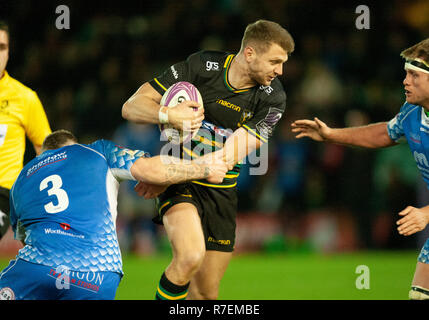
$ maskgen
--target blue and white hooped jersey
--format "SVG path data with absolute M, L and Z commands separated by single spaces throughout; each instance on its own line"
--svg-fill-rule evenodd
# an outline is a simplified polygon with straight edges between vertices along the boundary
M 424 108 L 406 102 L 401 108 L 399 113 L 391 120 L 389 121 L 387 126 L 388 134 L 393 141 L 400 142 L 404 138 L 407 140 L 413 156 L 420 171 L 428 187 L 429 187 L 429 118 L 425 113 Z
M 28 163 L 23 169 L 12 187 L 10 195 L 10 218 L 16 239 L 25 241 L 25 245 L 16 256 L 27 261 L 48 266 L 63 266 L 75 271 L 110 271 L 122 274 L 122 260 L 116 232 L 117 198 L 119 182 L 126 179 L 135 180 L 130 171 L 132 164 L 142 156 L 149 156 L 142 151 L 125 149 L 108 140 L 98 140 L 91 145 L 76 144 L 46 151 Z

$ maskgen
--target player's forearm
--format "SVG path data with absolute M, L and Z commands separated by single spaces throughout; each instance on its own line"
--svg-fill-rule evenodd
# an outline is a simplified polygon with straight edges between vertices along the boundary
M 255 137 L 248 134 L 246 130 L 242 128 L 239 128 L 227 139 L 224 145 L 223 150 L 224 154 L 224 158 L 230 168 L 242 160 L 249 154 L 261 146 L 261 141 Z
M 195 180 L 206 179 L 210 174 L 210 168 L 208 164 L 174 158 L 169 156 L 157 156 L 150 158 L 140 159 L 136 161 L 132 168 L 132 174 L 137 180 L 149 183 L 161 185 L 167 185 L 179 183 L 191 180 Z
M 124 104 L 122 108 L 122 117 L 130 121 L 138 123 L 151 123 L 155 124 L 159 123 L 159 115 L 160 105 L 155 101 L 149 97 L 142 94 L 135 94 L 127 100 Z
M 162 180 L 161 184 L 174 184 L 192 180 L 197 180 L 209 178 L 208 177 L 210 173 L 210 169 L 208 165 L 200 164 L 190 163 L 188 164 L 169 164 L 165 166 L 161 175 Z
M 329 135 L 325 137 L 327 142 L 367 148 L 380 148 L 390 146 L 396 143 L 389 138 L 387 131 L 387 122 L 382 123 L 378 123 L 372 124 L 366 126 L 343 128 L 331 128 Z

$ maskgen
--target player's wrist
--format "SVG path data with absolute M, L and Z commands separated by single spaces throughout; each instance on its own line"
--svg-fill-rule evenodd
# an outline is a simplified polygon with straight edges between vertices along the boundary
M 165 106 L 161 106 L 158 113 L 159 121 L 160 124 L 168 124 L 169 122 L 169 112 L 168 114 L 169 108 Z
M 335 129 L 331 128 L 327 128 L 323 134 L 321 134 L 322 139 L 326 142 L 330 142 L 334 143 L 336 142 L 335 135 Z

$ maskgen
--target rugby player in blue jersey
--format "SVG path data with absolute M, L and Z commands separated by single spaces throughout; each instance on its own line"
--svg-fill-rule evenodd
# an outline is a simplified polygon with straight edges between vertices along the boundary
M 405 91 L 406 101 L 396 116 L 391 121 L 372 124 L 366 126 L 345 128 L 331 128 L 317 118 L 313 120 L 298 120 L 292 123 L 292 131 L 297 133 L 297 138 L 309 137 L 314 140 L 370 148 L 379 148 L 393 146 L 403 140 L 407 141 L 420 171 L 427 185 L 429 186 L 429 62 L 429 37 L 415 45 L 403 51 L 401 55 L 405 60 L 405 66 L 406 76 L 403 82 Z M 419 300 L 429 299 L 429 238 L 420 252 L 409 296 L 410 299 Z M 410 206 L 398 213 L 402 217 L 397 221 L 398 231 L 401 235 L 408 236 L 424 229 L 429 221 L 429 205 L 421 208 Z
M 222 155 L 191 161 L 179 161 L 167 156 L 157 156 L 151 157 L 143 151 L 126 149 L 106 140 L 98 140 L 89 145 L 79 144 L 73 134 L 64 130 L 58 130 L 47 136 L 42 144 L 42 153 L 27 164 L 23 169 L 12 187 L 10 195 L 10 220 L 16 239 L 23 241 L 24 245 L 16 257 L 0 274 L 0 299 L 114 299 L 116 290 L 123 275 L 121 254 L 116 233 L 117 197 L 119 183 L 124 180 L 136 180 L 156 186 L 151 192 L 139 191 L 146 197 L 157 197 L 157 190 L 162 193 L 168 185 L 194 179 L 208 179 L 215 183 L 221 182 L 228 169 L 226 163 L 221 160 Z

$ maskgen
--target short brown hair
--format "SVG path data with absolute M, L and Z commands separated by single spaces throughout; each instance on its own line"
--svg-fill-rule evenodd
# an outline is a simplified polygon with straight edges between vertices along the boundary
M 262 53 L 269 49 L 272 43 L 278 44 L 282 48 L 289 54 L 294 51 L 295 44 L 293 39 L 289 32 L 280 25 L 278 23 L 266 20 L 259 20 L 255 22 L 248 25 L 245 30 L 242 40 L 241 47 L 241 51 L 248 45 L 253 45 L 257 51 L 262 52 Z
M 0 31 L 5 31 L 7 35 L 9 40 L 10 40 L 10 32 L 8 24 L 3 20 L 0 20 Z
M 50 150 L 57 149 L 66 145 L 70 142 L 76 143 L 78 142 L 76 137 L 69 131 L 62 129 L 53 132 L 46 137 L 43 142 L 42 146 L 42 150 Z
M 412 60 L 418 58 L 419 58 L 423 60 L 428 64 L 429 64 L 429 38 L 426 39 L 409 48 L 402 51 L 400 55 L 405 59 L 408 60 Z

